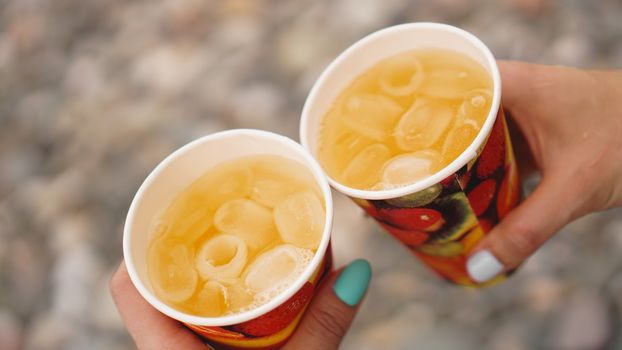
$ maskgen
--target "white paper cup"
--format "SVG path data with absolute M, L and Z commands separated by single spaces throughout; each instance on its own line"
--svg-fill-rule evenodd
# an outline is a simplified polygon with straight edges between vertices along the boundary
M 355 79 L 381 60 L 402 52 L 422 48 L 448 49 L 463 54 L 481 64 L 492 78 L 493 90 L 491 109 L 477 136 L 464 152 L 448 165 L 433 175 L 402 187 L 379 191 L 357 189 L 344 185 L 327 174 L 330 184 L 340 192 L 348 196 L 361 206 L 386 229 L 408 246 L 423 261 L 442 276 L 457 284 L 474 285 L 465 270 L 465 258 L 473 246 L 505 213 L 506 209 L 516 206 L 518 187 L 516 166 L 501 106 L 501 81 L 499 71 L 492 53 L 477 37 L 461 29 L 449 25 L 434 23 L 411 23 L 389 27 L 373 33 L 359 40 L 338 56 L 323 72 L 311 90 L 302 111 L 300 133 L 302 145 L 316 158 L 321 124 L 323 117 L 340 93 Z M 412 211 L 413 220 L 417 220 L 418 211 L 423 219 L 439 211 L 443 214 L 439 206 L 424 200 L 434 195 L 442 197 L 461 191 L 450 200 L 465 201 L 470 210 L 464 210 L 464 220 L 475 223 L 452 235 L 451 240 L 439 240 L 438 236 L 449 235 L 442 227 L 438 232 L 430 232 L 413 228 L 418 224 L 402 225 L 388 214 L 390 210 L 397 210 L 406 206 Z M 495 173 L 495 201 L 503 204 L 503 213 L 478 213 L 483 202 L 469 198 L 471 187 L 479 183 L 467 181 L 488 145 L 489 151 L 500 142 L 504 143 L 503 167 Z M 511 179 L 511 191 L 505 191 L 502 199 L 498 192 L 506 173 Z M 480 182 L 489 178 L 473 177 Z M 488 142 L 490 136 L 495 138 L 494 142 Z
M 249 337 L 236 334 L 228 326 L 243 324 L 247 322 L 261 322 L 261 316 L 279 311 L 278 307 L 289 301 L 304 287 L 310 282 L 315 286 L 330 267 L 331 255 L 329 247 L 333 210 L 330 188 L 319 165 L 299 144 L 283 136 L 264 131 L 248 129 L 239 129 L 215 133 L 198 139 L 187 144 L 166 157 L 148 176 L 138 190 L 131 204 L 124 227 L 123 248 L 125 261 L 130 278 L 141 295 L 155 308 L 166 315 L 184 323 L 196 332 L 208 339 L 229 347 L 252 348 L 270 347 L 285 341 L 291 334 L 302 314 L 303 309 L 296 315 L 291 315 L 292 321 L 277 332 L 269 335 Z M 168 207 L 174 197 L 204 173 L 219 164 L 233 159 L 253 155 L 274 155 L 284 157 L 301 163 L 310 171 L 322 193 L 326 214 L 325 226 L 320 244 L 314 257 L 311 262 L 293 284 L 272 300 L 254 309 L 237 314 L 220 317 L 201 317 L 182 312 L 166 304 L 155 295 L 147 272 L 147 251 L 151 238 L 153 220 Z

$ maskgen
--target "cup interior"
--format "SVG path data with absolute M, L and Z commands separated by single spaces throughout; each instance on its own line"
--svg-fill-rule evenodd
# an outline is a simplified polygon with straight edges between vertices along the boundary
M 368 35 L 352 45 L 337 57 L 324 71 L 313 87 L 305 103 L 301 118 L 300 133 L 302 145 L 316 158 L 321 122 L 324 115 L 341 92 L 351 82 L 375 64 L 383 59 L 402 52 L 420 48 L 435 48 L 452 50 L 470 57 L 483 66 L 493 79 L 493 95 L 491 109 L 483 126 L 474 141 L 459 157 L 446 167 L 435 174 L 412 184 L 390 190 L 376 191 L 355 189 L 341 184 L 327 174 L 330 184 L 339 191 L 351 197 L 366 199 L 383 199 L 394 198 L 417 192 L 443 180 L 466 164 L 477 155 L 476 150 L 484 142 L 494 123 L 500 103 L 501 83 L 497 65 L 492 53 L 477 37 L 461 29 L 448 25 L 436 23 L 409 23 L 386 28 Z
M 215 326 L 222 326 L 239 323 L 259 316 L 273 309 L 293 295 L 311 276 L 322 260 L 329 242 L 332 223 L 332 200 L 329 186 L 321 169 L 312 157 L 298 144 L 286 137 L 263 131 L 246 129 L 239 129 L 215 133 L 196 140 L 175 151 L 161 162 L 146 179 L 137 192 L 130 207 L 124 229 L 124 256 L 130 278 L 141 294 L 149 303 L 165 314 L 178 320 L 196 325 Z M 164 211 L 176 195 L 211 168 L 225 161 L 247 156 L 267 154 L 279 156 L 299 162 L 308 168 L 322 192 L 326 211 L 326 219 L 322 239 L 313 260 L 298 279 L 277 297 L 255 309 L 237 314 L 221 317 L 201 317 L 187 314 L 170 307 L 155 296 L 147 271 L 147 251 L 153 230 L 154 219 Z

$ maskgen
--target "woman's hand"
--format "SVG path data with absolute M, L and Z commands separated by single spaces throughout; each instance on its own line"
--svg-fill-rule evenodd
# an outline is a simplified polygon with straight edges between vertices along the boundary
M 588 213 L 622 205 L 622 71 L 590 71 L 571 68 L 499 61 L 503 85 L 502 104 L 522 135 L 514 141 L 520 169 L 523 176 L 533 168 L 541 173 L 541 181 L 533 193 L 505 217 L 475 249 L 467 264 L 471 277 L 480 282 L 487 281 L 503 271 L 515 268 L 566 224 Z
M 358 310 L 358 306 L 365 294 L 371 277 L 371 269 L 366 260 L 356 260 L 346 267 L 327 276 L 314 297 L 295 333 L 283 349 L 337 349 Z M 204 350 L 213 348 L 179 322 L 164 315 L 147 303 L 138 292 L 132 283 L 123 262 L 110 281 L 111 293 L 124 322 L 139 349 L 144 350 L 167 349 Z

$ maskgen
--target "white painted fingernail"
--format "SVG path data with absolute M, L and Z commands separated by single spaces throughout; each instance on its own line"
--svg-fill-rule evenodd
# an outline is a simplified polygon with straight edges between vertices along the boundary
M 467 270 L 471 278 L 478 283 L 483 283 L 497 276 L 503 269 L 503 265 L 495 258 L 493 254 L 486 250 L 483 250 L 470 257 L 467 262 Z

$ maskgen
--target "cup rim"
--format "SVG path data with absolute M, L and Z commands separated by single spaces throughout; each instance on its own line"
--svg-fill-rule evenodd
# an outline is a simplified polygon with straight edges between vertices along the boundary
M 477 151 L 487 138 L 495 121 L 500 107 L 501 91 L 501 78 L 495 58 L 489 48 L 476 36 L 460 28 L 446 24 L 430 22 L 416 22 L 397 25 L 385 28 L 372 33 L 360 39 L 350 46 L 340 54 L 327 66 L 313 86 L 304 104 L 301 115 L 300 132 L 301 143 L 315 158 L 316 152 L 310 146 L 310 135 L 308 135 L 308 125 L 310 121 L 310 114 L 319 93 L 329 76 L 342 67 L 343 63 L 365 46 L 373 45 L 378 41 L 387 39 L 394 35 L 405 32 L 429 29 L 446 32 L 458 35 L 478 48 L 485 58 L 485 62 L 489 65 L 493 83 L 493 95 L 490 110 L 483 125 L 472 143 L 455 159 L 445 167 L 434 174 L 411 184 L 392 189 L 378 191 L 357 189 L 342 184 L 326 173 L 328 181 L 332 187 L 350 197 L 371 200 L 380 200 L 400 197 L 421 191 L 442 181 L 453 174 L 477 156 Z
M 123 237 L 123 254 L 128 273 L 133 284 L 144 299 L 159 311 L 172 318 L 185 323 L 202 326 L 226 326 L 242 323 L 266 314 L 282 304 L 298 292 L 320 266 L 325 257 L 331 236 L 333 213 L 333 204 L 330 188 L 322 169 L 315 159 L 299 144 L 287 137 L 266 131 L 254 129 L 233 129 L 214 133 L 196 139 L 175 150 L 165 158 L 150 172 L 137 191 L 130 205 L 124 226 Z M 262 139 L 266 141 L 279 143 L 300 155 L 313 175 L 324 196 L 326 218 L 321 240 L 312 260 L 302 273 L 291 285 L 278 295 L 266 303 L 254 309 L 235 314 L 218 317 L 204 317 L 193 315 L 179 311 L 163 302 L 148 289 L 139 277 L 133 260 L 131 243 L 132 229 L 136 212 L 142 201 L 144 194 L 164 169 L 170 166 L 175 159 L 206 143 L 235 136 L 244 136 Z

